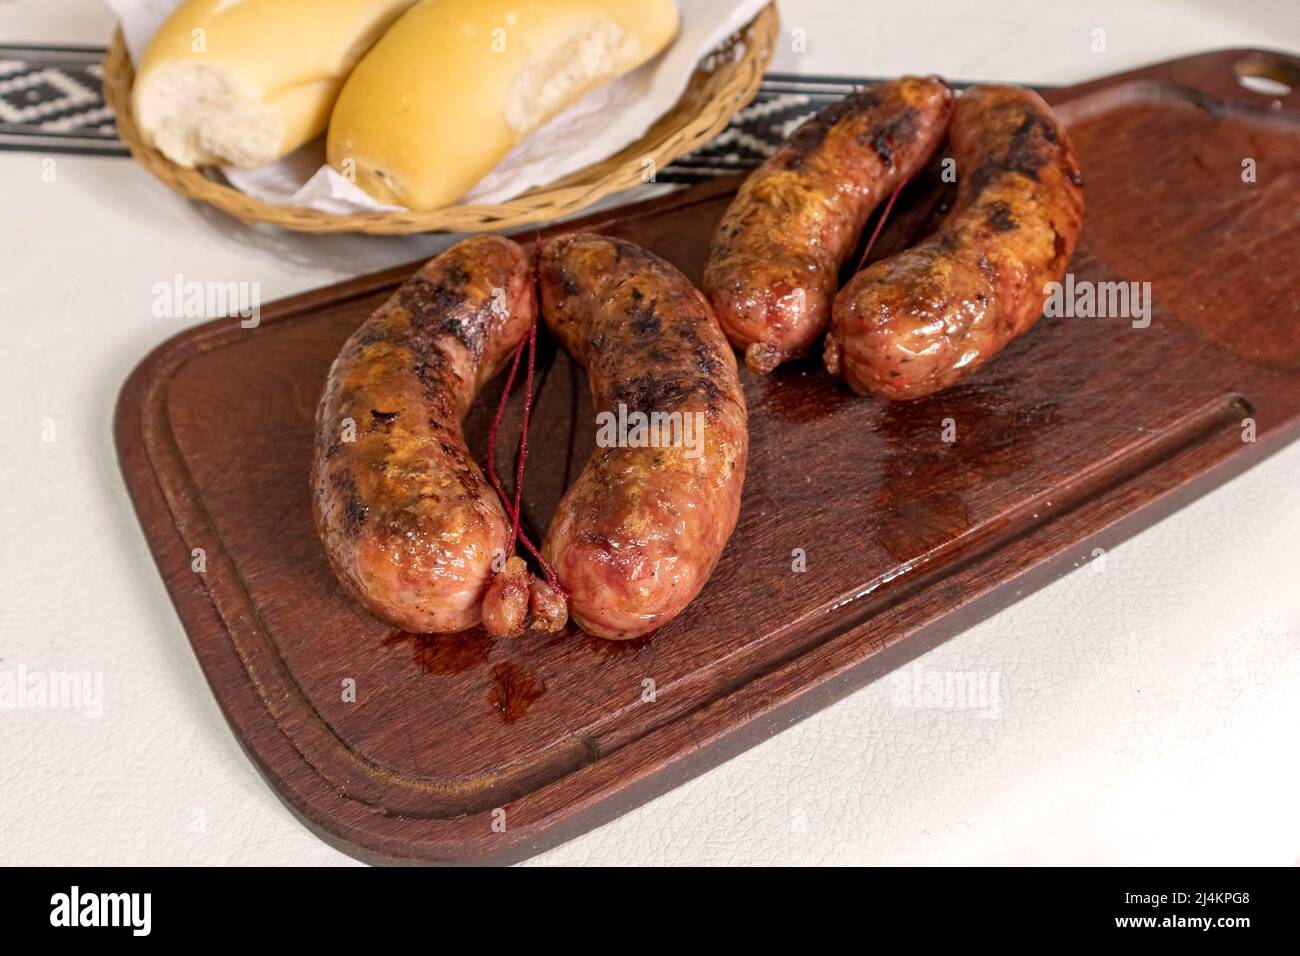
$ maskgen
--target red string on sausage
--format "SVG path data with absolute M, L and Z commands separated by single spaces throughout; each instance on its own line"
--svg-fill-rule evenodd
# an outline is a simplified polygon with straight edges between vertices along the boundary
M 861 271 L 868 259 L 876 241 L 900 193 L 911 182 L 910 176 L 899 184 L 891 195 L 876 224 L 857 267 L 857 271 Z M 946 131 L 955 110 L 956 98 L 955 92 L 950 84 L 942 78 L 938 78 L 950 92 L 950 97 L 944 121 L 944 126 Z
M 494 462 L 496 441 L 508 397 L 513 387 L 526 343 L 522 337 L 515 352 L 490 431 L 487 459 L 487 475 L 512 521 L 512 535 L 509 545 L 509 551 L 514 549 L 514 538 L 518 525 L 517 511 L 512 506 L 512 502 L 505 492 L 497 476 Z
M 533 393 L 537 336 L 537 316 L 534 310 L 527 338 L 521 339 L 514 356 L 490 431 L 487 459 L 487 472 L 489 480 L 500 499 L 512 523 L 507 555 L 512 554 L 518 541 L 534 557 L 543 571 L 550 587 L 568 597 L 568 593 L 559 582 L 557 574 L 520 526 L 522 494 Z M 525 386 L 525 391 L 514 500 L 508 497 L 496 473 L 495 462 L 496 441 L 508 399 L 515 383 L 525 346 L 529 350 Z
M 861 271 L 868 259 L 872 249 L 886 221 L 899 194 L 907 184 L 907 180 L 899 184 L 891 195 L 878 220 L 861 257 L 856 271 Z

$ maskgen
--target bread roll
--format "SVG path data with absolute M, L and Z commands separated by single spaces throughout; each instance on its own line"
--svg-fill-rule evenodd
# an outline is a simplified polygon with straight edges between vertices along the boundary
M 218 162 L 247 167 L 278 159 L 323 131 L 341 85 L 357 61 L 414 0 L 188 0 L 175 9 L 155 35 L 137 67 L 134 89 L 134 112 L 144 138 L 175 163 L 187 167 Z
M 673 0 L 423 0 L 398 20 L 356 67 L 340 95 L 329 125 L 328 162 L 380 201 L 419 210 L 437 208 L 457 200 L 498 163 L 518 141 L 596 87 L 641 65 L 662 50 L 677 33 L 678 19 Z

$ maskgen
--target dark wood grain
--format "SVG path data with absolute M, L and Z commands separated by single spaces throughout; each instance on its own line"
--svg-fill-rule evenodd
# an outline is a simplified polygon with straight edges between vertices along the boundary
M 908 405 L 852 397 L 812 362 L 787 366 L 769 379 L 742 373 L 751 415 L 751 457 L 740 524 L 711 582 L 683 615 L 648 640 L 614 644 L 568 632 L 493 642 L 478 630 L 447 638 L 397 634 L 348 600 L 332 578 L 312 526 L 307 475 L 314 409 L 329 364 L 342 341 L 416 264 L 269 305 L 255 330 L 222 319 L 164 342 L 133 373 L 121 396 L 115 427 L 123 471 L 155 558 L 216 697 L 244 747 L 283 799 L 329 842 L 373 861 L 510 860 L 532 854 L 652 797 L 909 659 L 1161 517 L 1300 434 L 1300 330 L 1295 273 L 1300 185 L 1300 96 L 1271 101 L 1237 86 L 1233 65 L 1259 53 L 1227 50 L 1047 94 L 1069 125 L 1085 170 L 1088 214 L 1072 270 L 1080 281 L 1150 281 L 1155 308 L 1147 329 L 1123 319 L 1047 318 L 963 385 Z M 529 460 L 526 518 L 538 533 L 593 443 L 585 380 L 567 357 L 547 345 Z M 699 280 L 708 239 L 735 183 L 715 183 L 583 221 L 582 226 L 642 242 Z M 939 198 L 922 185 L 901 204 L 879 247 L 886 253 L 924 229 Z M 466 425 L 480 460 L 494 391 L 490 388 Z M 1258 182 L 1242 183 L 1242 158 L 1256 159 Z M 1258 442 L 1242 442 L 1243 418 L 1256 419 Z M 194 548 L 206 553 L 206 572 L 190 570 Z M 806 572 L 792 570 L 795 548 L 806 553 Z M 343 700 L 346 679 L 356 681 L 357 701 Z M 943 441 L 944 420 L 952 419 L 957 441 Z

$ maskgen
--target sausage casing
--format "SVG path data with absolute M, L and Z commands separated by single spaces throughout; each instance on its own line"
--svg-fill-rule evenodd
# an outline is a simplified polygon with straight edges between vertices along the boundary
M 823 110 L 805 123 L 765 162 L 745 180 L 714 234 L 702 285 L 731 343 L 744 351 L 746 364 L 752 371 L 768 373 L 783 361 L 812 352 L 828 324 L 841 266 L 854 251 L 872 210 L 927 163 L 942 142 L 952 94 L 937 78 L 906 77 L 870 86 Z
M 1075 248 L 1083 220 L 1082 183 L 1074 148 L 1048 105 L 1034 92 L 1012 86 L 969 87 L 958 99 L 948 137 L 959 183 L 954 206 L 936 233 L 911 248 L 868 267 L 847 283 L 834 302 L 831 331 L 825 344 L 825 364 L 856 391 L 896 399 L 919 398 L 948 387 L 977 368 L 1039 318 L 1048 295 L 1047 283 L 1060 280 Z
M 483 236 L 461 242 L 427 263 L 348 339 L 331 369 L 318 410 L 311 480 L 317 529 L 335 573 L 344 588 L 380 618 L 416 633 L 452 632 L 472 626 L 480 621 L 482 596 L 493 573 L 492 560 L 508 543 L 510 526 L 500 502 L 469 453 L 460 424 L 482 385 L 499 371 L 533 321 L 536 305 L 531 264 L 520 246 L 503 237 Z
M 633 638 L 656 629 L 677 615 L 704 586 L 736 524 L 748 450 L 747 414 L 735 358 L 705 299 L 677 269 L 633 243 L 594 235 L 575 234 L 554 238 L 544 247 L 538 264 L 543 317 L 554 336 L 587 371 L 598 420 L 641 413 L 680 426 L 680 442 L 641 445 L 631 429 L 613 445 L 597 434 L 597 445 L 583 471 L 559 503 L 542 548 L 569 593 L 569 614 L 588 634 L 613 639 Z M 654 442 L 653 431 L 640 437 Z

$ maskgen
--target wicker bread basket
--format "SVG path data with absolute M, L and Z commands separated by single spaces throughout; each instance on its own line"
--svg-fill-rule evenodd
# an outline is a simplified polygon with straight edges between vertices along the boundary
M 118 133 L 140 164 L 177 193 L 209 203 L 245 222 L 265 222 L 304 232 L 356 232 L 378 234 L 497 231 L 574 214 L 609 194 L 641 183 L 647 158 L 658 168 L 708 142 L 725 128 L 731 117 L 753 99 L 772 54 L 778 21 L 775 5 L 770 3 L 749 23 L 701 61 L 678 102 L 639 139 L 615 155 L 503 203 L 454 205 L 427 211 L 396 210 L 340 214 L 268 203 L 241 192 L 221 180 L 219 172 L 182 168 L 145 143 L 133 117 L 131 90 L 135 74 L 119 28 L 103 61 L 104 99 L 115 115 Z

